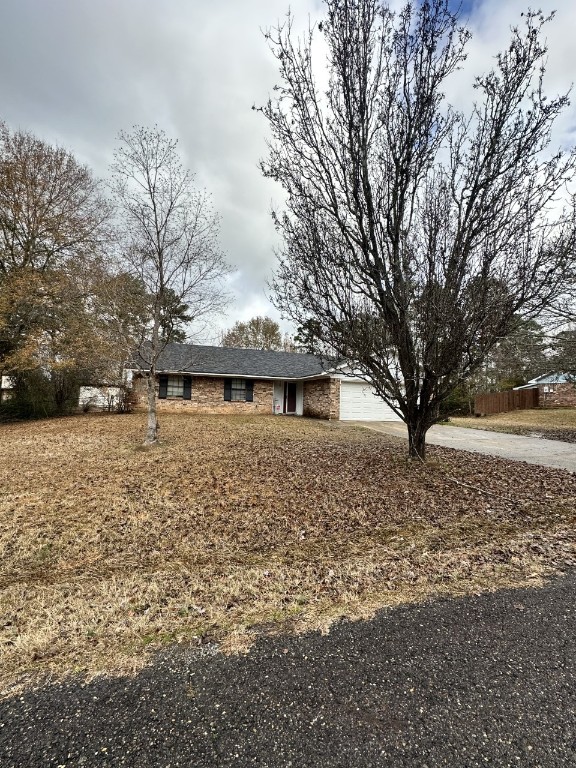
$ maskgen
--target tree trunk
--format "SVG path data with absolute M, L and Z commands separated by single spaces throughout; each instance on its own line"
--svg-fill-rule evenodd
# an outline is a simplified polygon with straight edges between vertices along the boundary
M 412 422 L 407 423 L 409 444 L 409 458 L 425 461 L 426 457 L 426 435 L 428 428 L 419 419 Z
M 147 398 L 148 412 L 146 437 L 144 443 L 146 445 L 150 445 L 154 444 L 158 441 L 159 425 L 157 416 L 156 399 L 155 376 L 154 370 L 151 370 L 148 375 L 147 380 Z

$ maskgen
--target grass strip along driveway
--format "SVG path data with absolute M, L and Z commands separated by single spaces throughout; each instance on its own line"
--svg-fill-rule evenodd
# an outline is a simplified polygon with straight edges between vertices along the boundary
M 555 440 L 572 443 L 576 443 L 576 408 L 545 408 L 521 410 L 475 418 L 452 417 L 450 423 L 457 426 L 529 436 Z
M 6 696 L 43 675 L 59 676 L 66 673 L 126 672 L 142 667 L 152 651 L 165 643 L 216 640 L 227 650 L 246 648 L 256 633 L 328 627 L 338 616 L 366 617 L 380 607 L 419 600 L 435 594 L 471 594 L 506 586 L 536 584 L 549 572 L 576 563 L 576 477 L 569 473 L 433 447 L 427 465 L 405 462 L 405 441 L 355 428 L 295 418 L 168 415 L 162 417 L 162 445 L 147 452 L 138 447 L 143 433 L 143 415 L 88 416 L 0 427 L 0 688 Z

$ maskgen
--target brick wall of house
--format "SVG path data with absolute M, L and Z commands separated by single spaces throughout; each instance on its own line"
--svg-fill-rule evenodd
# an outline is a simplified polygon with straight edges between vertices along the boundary
M 539 403 L 540 407 L 565 407 L 576 406 L 576 383 L 547 384 L 548 389 L 553 391 L 544 392 L 545 385 L 539 385 Z
M 305 416 L 330 420 L 339 420 L 340 386 L 340 379 L 325 379 L 320 380 L 305 381 L 303 389 L 303 415 Z
M 269 414 L 273 413 L 273 382 L 254 380 L 253 391 L 253 402 L 229 401 L 224 401 L 224 379 L 215 377 L 192 377 L 191 400 L 175 399 L 157 399 L 157 405 L 158 411 L 182 411 L 218 414 L 258 413 Z M 134 387 L 138 394 L 139 407 L 146 408 L 146 387 L 145 378 L 134 379 Z M 158 382 L 156 388 L 158 394 Z

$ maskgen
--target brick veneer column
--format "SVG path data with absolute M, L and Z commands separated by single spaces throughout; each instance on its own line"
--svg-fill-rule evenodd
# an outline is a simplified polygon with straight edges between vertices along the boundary
M 319 418 L 329 420 L 339 420 L 340 381 L 337 379 L 320 379 L 304 382 L 303 393 L 303 412 L 304 416 Z

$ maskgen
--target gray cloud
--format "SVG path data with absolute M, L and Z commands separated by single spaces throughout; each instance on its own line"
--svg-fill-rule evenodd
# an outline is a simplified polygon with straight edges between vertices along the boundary
M 266 125 L 261 115 L 250 110 L 253 103 L 262 104 L 279 76 L 260 29 L 273 25 L 291 7 L 300 28 L 321 12 L 321 0 L 220 0 L 215 3 L 197 0 L 4 0 L 0 12 L 0 115 L 11 127 L 27 129 L 48 141 L 65 145 L 98 174 L 105 177 L 119 129 L 129 129 L 133 124 L 158 125 L 179 139 L 184 162 L 195 172 L 198 184 L 211 192 L 215 208 L 222 215 L 221 244 L 236 272 L 231 282 L 236 299 L 224 326 L 263 311 L 278 317 L 264 296 L 273 266 L 276 237 L 269 214 L 272 201 L 282 201 L 281 189 L 261 177 L 257 164 L 266 151 Z M 469 59 L 476 68 L 485 69 L 523 7 L 521 0 L 483 0 L 465 5 L 476 34 Z M 576 23 L 576 6 L 563 1 L 557 17 L 549 29 L 551 90 L 564 89 L 576 70 L 576 53 L 570 37 Z M 562 139 L 572 139 L 575 121 L 573 111 L 562 124 Z M 467 101 L 464 80 L 453 91 L 457 101 Z M 544 9 L 553 4 L 545 0 Z

